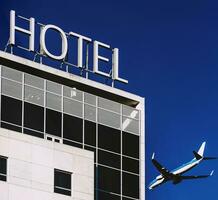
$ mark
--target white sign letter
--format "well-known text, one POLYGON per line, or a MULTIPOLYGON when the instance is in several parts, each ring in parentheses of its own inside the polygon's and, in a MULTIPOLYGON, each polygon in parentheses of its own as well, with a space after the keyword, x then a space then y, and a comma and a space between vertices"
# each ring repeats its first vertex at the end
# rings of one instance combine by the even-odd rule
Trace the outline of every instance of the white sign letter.
POLYGON ((100 71, 99 72, 98 65, 98 60, 103 60, 101 61, 109 62, 109 59, 101 56, 97 53, 99 53, 98 48, 99 50, 99 46, 101 46, 105 48, 110 49, 110 46, 100 42, 96 41, 94 41, 93 52, 93 72, 107 77, 110 77, 110 74, 100 71))
POLYGON ((29 30, 24 29, 16 26, 15 23, 15 12, 16 11, 12 10, 10 12, 10 35, 9 44, 14 45, 15 45, 15 32, 16 30, 29 36, 29 49, 30 51, 34 51, 34 42, 35 26, 35 20, 34 18, 30 18, 29 30))
POLYGON ((113 67, 112 65, 113 71, 112 76, 114 80, 116 80, 120 81, 124 83, 128 83, 128 80, 127 80, 120 78, 119 77, 119 50, 118 48, 114 48, 113 51, 113 67))
POLYGON ((90 42, 93 41, 89 38, 73 32, 71 32, 68 34, 78 38, 78 51, 77 62, 77 66, 79 67, 83 67, 83 40, 90 42))
POLYGON ((54 25, 47 25, 43 27, 40 34, 40 43, 41 53, 43 53, 47 55, 49 57, 56 60, 61 60, 65 58, 67 54, 68 48, 68 43, 67 38, 63 30, 58 27, 54 25), (47 50, 45 41, 45 37, 47 30, 50 30, 48 29, 52 29, 60 33, 62 40, 62 50, 61 55, 57 56, 52 54, 47 50))

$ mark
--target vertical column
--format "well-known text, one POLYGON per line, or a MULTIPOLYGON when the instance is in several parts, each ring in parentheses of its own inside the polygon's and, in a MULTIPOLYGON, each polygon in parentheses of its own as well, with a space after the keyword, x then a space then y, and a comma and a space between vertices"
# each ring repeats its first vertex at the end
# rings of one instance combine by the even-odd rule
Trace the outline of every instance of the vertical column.
POLYGON ((139 171, 140 179, 140 187, 139 185, 140 193, 140 199, 145 199, 145 165, 145 109, 145 103, 143 98, 141 98, 139 105, 138 104, 137 108, 140 112, 139 111, 140 129, 140 134, 139 138, 140 140, 139 144, 140 144, 139 159, 140 167, 139 166, 140 173, 139 171))
POLYGON ((63 89, 64 91, 64 87, 65 86, 61 85, 61 117, 62 115, 61 122, 61 136, 62 140, 61 143, 63 143, 64 133, 63 134, 64 126, 64 94, 63 89))
POLYGON ((122 126, 123 114, 122 109, 123 111, 123 106, 121 103, 120 110, 120 116, 121 114, 120 119, 120 123, 121 137, 121 198, 122 200, 123 192, 123 187, 122 189, 123 182, 122 178, 123 174, 123 164, 122 159, 123 161, 122 157, 123 159, 123 144, 122 140, 123 136, 122 137, 123 131, 121 130, 123 130, 122 126))
POLYGON ((96 97, 96 169, 95 167, 96 174, 96 178, 95 176, 96 181, 95 190, 96 196, 96 200, 98 200, 98 191, 96 190, 98 187, 98 173, 97 169, 98 165, 98 103, 99 99, 97 95, 96 97))
POLYGON ((46 140, 46 136, 45 138, 46 134, 46 81, 44 78, 44 137, 46 140))
POLYGON ((83 126, 83 130, 82 128, 83 134, 82 139, 83 137, 82 142, 82 146, 84 150, 85 147, 85 140, 84 142, 85 138, 85 118, 84 120, 85 116, 85 103, 84 105, 85 100, 83 99, 85 99, 84 94, 84 92, 82 92, 82 116, 83 124, 82 122, 83 126))
POLYGON ((0 65, 0 128, 1 126, 1 99, 2 87, 2 83, 1 85, 2 81, 2 65, 0 65))
POLYGON ((22 72, 22 133, 24 133, 24 99, 25 101, 24 92, 24 83, 25 79, 24 81, 25 77, 24 72, 22 72))

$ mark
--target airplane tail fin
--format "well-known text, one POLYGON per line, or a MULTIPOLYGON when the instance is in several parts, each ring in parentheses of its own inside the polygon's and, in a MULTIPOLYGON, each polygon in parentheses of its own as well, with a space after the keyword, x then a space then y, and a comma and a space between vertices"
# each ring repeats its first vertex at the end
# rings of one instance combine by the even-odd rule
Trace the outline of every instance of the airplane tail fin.
POLYGON ((193 152, 196 159, 199 160, 203 158, 205 148, 206 142, 203 142, 198 151, 199 152, 193 151, 193 152))
POLYGON ((206 142, 203 142, 197 153, 199 154, 197 155, 201 155, 199 156, 203 157, 205 148, 206 142))
POLYGON ((217 159, 217 157, 204 157, 204 153, 206 142, 203 142, 201 146, 198 151, 199 152, 193 151, 193 152, 196 159, 199 160, 203 158, 203 160, 210 160, 217 159))

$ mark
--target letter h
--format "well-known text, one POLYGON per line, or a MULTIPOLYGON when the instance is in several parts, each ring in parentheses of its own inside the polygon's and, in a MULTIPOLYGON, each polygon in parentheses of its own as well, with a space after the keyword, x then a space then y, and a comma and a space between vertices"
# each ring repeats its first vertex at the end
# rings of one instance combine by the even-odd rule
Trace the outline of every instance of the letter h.
POLYGON ((12 10, 10 12, 10 35, 9 44, 11 45, 15 45, 15 31, 18 31, 25 34, 29 36, 29 49, 30 51, 34 51, 34 43, 35 27, 35 20, 34 18, 30 18, 29 23, 30 21, 29 26, 29 30, 24 29, 19 27, 15 25, 15 16, 16 18, 15 12, 16 11, 12 10))

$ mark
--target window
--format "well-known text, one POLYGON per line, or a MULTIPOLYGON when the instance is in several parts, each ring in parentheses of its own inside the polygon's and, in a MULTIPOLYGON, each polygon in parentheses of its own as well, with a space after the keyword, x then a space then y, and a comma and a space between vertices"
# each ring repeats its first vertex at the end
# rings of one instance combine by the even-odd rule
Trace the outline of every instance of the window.
POLYGON ((73 173, 64 171, 56 169, 54 171, 54 192, 57 193, 66 195, 71 196, 71 178, 72 174, 73 173))
POLYGON ((39 89, 28 86, 25 85, 24 97, 25 101, 26 101, 42 106, 44 106, 44 91, 39 89))
POLYGON ((96 107, 85 104, 84 105, 84 118, 91 121, 96 121, 96 107))
POLYGON ((127 157, 123 156, 122 161, 123 170, 126 171, 128 171, 134 173, 139 174, 139 160, 133 159, 131 159, 127 157))
POLYGON ((84 137, 85 143, 85 144, 93 146, 96 146, 96 124, 92 122, 85 120, 84 125, 85 139, 84 137))
POLYGON ((123 154, 124 154, 131 157, 138 158, 139 158, 139 136, 135 135, 125 132, 123 132, 123 154))
POLYGON ((112 193, 107 193, 102 191, 98 191, 98 199, 101 200, 119 200, 122 198, 120 196, 111 194, 112 193))
POLYGON ((131 175, 133 174, 125 173, 123 172, 122 176, 123 190, 123 195, 138 199, 139 197, 139 176, 131 175))
POLYGON ((2 156, 0 156, 0 180, 3 181, 7 181, 7 158, 2 156))
POLYGON ((6 77, 5 78, 13 80, 21 83, 22 81, 22 72, 9 68, 4 66, 4 68, 2 65, 2 77, 6 77))
POLYGON ((40 78, 36 76, 34 76, 30 74, 24 74, 25 78, 24 77, 25 84, 30 85, 28 86, 33 86, 37 88, 44 89, 44 79, 40 78))
POLYGON ((8 123, 3 123, 0 125, 4 128, 12 129, 13 130, 20 131, 18 126, 12 126, 15 125, 22 125, 22 102, 16 99, 8 97, 2 95, 1 98, 1 120, 8 123), (12 124, 14 125, 11 125, 12 124))
POLYGON ((76 101, 66 98, 65 97, 63 101, 64 107, 64 112, 68 114, 73 115, 80 117, 83 117, 83 104, 80 102, 76 101))
POLYGON ((97 169, 98 169, 98 173, 97 176, 98 180, 97 180, 99 190, 103 190, 107 192, 113 193, 120 194, 121 190, 120 186, 121 184, 121 180, 120 182, 121 176, 121 175, 120 171, 104 167, 99 166, 97 169))
POLYGON ((47 135, 46 133, 45 137, 48 141, 52 141, 58 143, 62 143, 62 139, 60 138, 55 137, 51 135, 47 135))
POLYGON ((40 132, 32 130, 25 128, 24 127, 23 133, 29 135, 36 137, 43 138, 44 138, 44 134, 40 132))
POLYGON ((59 112, 53 111, 55 110, 46 109, 46 133, 56 136, 61 137, 61 113, 59 112))
POLYGON ((101 164, 105 165, 119 169, 120 169, 121 165, 121 156, 119 155, 107 152, 106 151, 98 150, 98 162, 101 164))
POLYGON ((54 94, 52 94, 48 92, 46 94, 46 107, 59 111, 61 111, 61 107, 62 101, 61 96, 54 94))
POLYGON ((121 135, 119 130, 111 128, 106 126, 100 125, 98 125, 98 137, 99 147, 103 149, 104 149, 118 153, 120 153, 120 147, 121 149, 120 143, 120 139, 121 135))
POLYGON ((2 78, 2 94, 13 97, 20 99, 22 98, 22 85, 19 83, 9 80, 2 78))
POLYGON ((43 138, 44 136, 43 131, 44 133, 44 108, 33 104, 27 103, 25 101, 24 106, 24 124, 25 130, 24 128, 24 133, 30 135, 37 137, 43 138))
POLYGON ((33 129, 38 131, 43 132, 44 130, 44 108, 33 104, 27 103, 25 101, 24 108, 24 126, 27 128, 33 129))
POLYGON ((131 198, 123 197, 122 200, 134 200, 131 198))
POLYGON ((109 125, 107 126, 113 127, 119 129, 120 129, 120 115, 109 111, 104 110, 99 108, 98 111, 98 122, 102 124, 109 125))
POLYGON ((63 144, 69 145, 75 147, 82 148, 82 144, 80 144, 80 143, 67 140, 63 139, 63 144))
POLYGON ((81 143, 82 143, 83 139, 83 120, 79 118, 75 117, 65 114, 64 113, 63 126, 63 136, 66 140, 67 139, 81 143))

